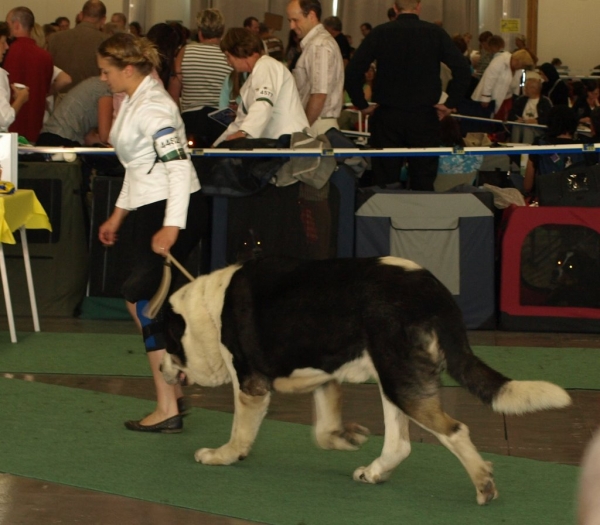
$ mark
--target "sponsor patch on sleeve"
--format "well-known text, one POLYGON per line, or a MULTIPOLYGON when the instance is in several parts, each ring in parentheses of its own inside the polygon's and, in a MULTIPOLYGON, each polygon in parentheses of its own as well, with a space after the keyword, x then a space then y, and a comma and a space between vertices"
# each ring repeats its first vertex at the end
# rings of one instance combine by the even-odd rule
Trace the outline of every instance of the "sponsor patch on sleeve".
POLYGON ((186 159, 187 155, 176 131, 173 127, 160 129, 153 137, 155 150, 160 161, 164 163, 169 161, 186 159))

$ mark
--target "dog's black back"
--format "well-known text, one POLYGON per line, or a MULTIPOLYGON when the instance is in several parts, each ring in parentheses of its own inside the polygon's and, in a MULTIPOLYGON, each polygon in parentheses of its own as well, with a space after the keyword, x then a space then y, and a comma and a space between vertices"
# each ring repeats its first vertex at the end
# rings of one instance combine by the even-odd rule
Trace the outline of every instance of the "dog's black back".
MULTIPOLYGON (((344 365, 359 358, 367 351, 376 369, 385 392, 393 401, 410 398, 402 388, 423 394, 423 389, 439 387, 439 372, 449 359, 454 373, 462 374, 462 359, 465 353, 471 354, 461 313, 450 292, 429 271, 422 269, 408 269, 395 265, 382 264, 378 258, 301 261, 274 258, 260 261, 250 261, 234 274, 226 292, 222 316, 222 342, 233 355, 235 368, 241 384, 255 374, 271 379, 290 376, 296 369, 315 368, 331 374, 344 365), (433 362, 427 348, 432 343, 432 333, 438 338, 440 347, 447 349, 445 357, 433 362)), ((483 378, 492 389, 506 379, 495 372, 483 378)))

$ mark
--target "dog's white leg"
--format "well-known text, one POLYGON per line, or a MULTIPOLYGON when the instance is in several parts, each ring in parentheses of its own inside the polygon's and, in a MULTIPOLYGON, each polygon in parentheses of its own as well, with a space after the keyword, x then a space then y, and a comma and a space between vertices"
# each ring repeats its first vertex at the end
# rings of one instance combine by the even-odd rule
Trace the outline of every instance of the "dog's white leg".
POLYGON ((409 421, 407 416, 393 403, 385 396, 380 385, 380 392, 383 406, 385 429, 383 450, 380 457, 376 459, 368 466, 356 469, 353 475, 354 480, 366 483, 380 483, 386 481, 390 476, 394 469, 410 454, 411 448, 409 436, 409 421))
POLYGON ((194 456, 197 462, 212 465, 228 465, 244 459, 249 453, 258 433, 261 424, 266 414, 270 400, 270 392, 261 396, 251 396, 241 391, 238 378, 230 358, 226 357, 225 361, 230 372, 232 380, 234 395, 234 414, 231 434, 229 442, 216 449, 203 448, 196 451, 194 456))
POLYGON ((341 386, 337 381, 333 380, 314 390, 315 412, 314 434, 317 445, 323 449, 356 450, 367 440, 370 433, 368 429, 355 423, 342 424, 341 411, 341 386))
POLYGON ((499 496, 495 486, 491 462, 484 461, 471 441, 469 435, 469 430, 466 425, 453 419, 442 411, 439 398, 435 397, 419 401, 411 406, 410 415, 415 422, 438 438, 440 442, 456 456, 464 466, 476 489, 476 496, 478 504, 483 505, 499 496))
POLYGON ((434 433, 441 443, 445 446, 458 458, 465 468, 476 489, 476 497, 478 504, 483 505, 498 497, 498 492, 496 489, 493 477, 492 463, 488 461, 484 461, 471 441, 469 435, 469 430, 466 425, 457 422, 460 426, 456 432, 449 436, 441 434, 434 433))
POLYGON ((249 453, 257 435, 261 424, 266 414, 270 399, 270 393, 263 396, 250 396, 238 390, 235 396, 235 408, 231 436, 228 443, 216 449, 203 448, 196 451, 195 456, 196 461, 211 465, 228 465, 244 459, 249 453))

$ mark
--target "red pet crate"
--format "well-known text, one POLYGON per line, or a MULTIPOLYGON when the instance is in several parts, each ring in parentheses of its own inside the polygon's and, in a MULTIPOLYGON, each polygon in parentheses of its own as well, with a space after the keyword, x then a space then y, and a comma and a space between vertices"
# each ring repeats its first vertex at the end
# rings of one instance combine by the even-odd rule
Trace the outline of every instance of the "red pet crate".
POLYGON ((502 255, 500 309, 500 328, 508 330, 527 331, 574 332, 600 332, 600 208, 570 207, 543 207, 535 208, 523 207, 514 209, 508 219, 502 243, 502 255))

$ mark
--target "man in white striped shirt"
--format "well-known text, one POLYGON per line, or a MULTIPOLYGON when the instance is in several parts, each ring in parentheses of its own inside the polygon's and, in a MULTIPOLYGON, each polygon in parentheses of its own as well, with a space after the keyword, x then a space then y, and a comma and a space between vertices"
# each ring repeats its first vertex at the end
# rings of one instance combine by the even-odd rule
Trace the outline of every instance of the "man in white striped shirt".
POLYGON ((319 0, 292 0, 287 7, 287 14, 291 28, 301 40, 300 44, 302 52, 293 72, 296 83, 305 112, 313 133, 320 134, 332 127, 338 128, 337 120, 341 112, 343 101, 344 69, 343 60, 338 44, 320 22, 321 14, 321 6, 319 0))

